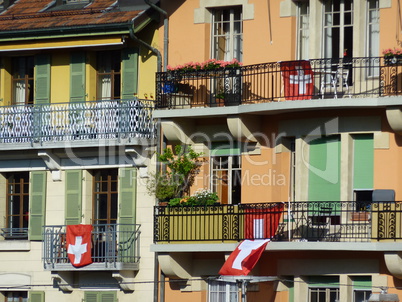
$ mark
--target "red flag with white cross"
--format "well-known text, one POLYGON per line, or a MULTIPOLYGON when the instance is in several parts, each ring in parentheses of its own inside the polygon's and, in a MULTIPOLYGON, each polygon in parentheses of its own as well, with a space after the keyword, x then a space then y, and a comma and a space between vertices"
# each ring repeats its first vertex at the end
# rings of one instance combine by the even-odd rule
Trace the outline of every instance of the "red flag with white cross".
POLYGON ((309 61, 305 60, 306 61, 292 61, 280 62, 280 69, 282 74, 284 90, 284 95, 286 100, 302 100, 311 99, 314 93, 314 89, 313 72, 309 61))
POLYGON ((263 240, 246 240, 242 241, 230 255, 222 267, 219 272, 220 275, 234 275, 232 276, 248 275, 254 267, 258 261, 266 247, 270 239, 263 240))
POLYGON ((92 225, 87 225, 81 224, 79 225, 68 225, 67 228, 66 240, 67 242, 67 251, 68 257, 72 265, 76 267, 81 267, 92 263, 91 252, 91 241, 92 225))

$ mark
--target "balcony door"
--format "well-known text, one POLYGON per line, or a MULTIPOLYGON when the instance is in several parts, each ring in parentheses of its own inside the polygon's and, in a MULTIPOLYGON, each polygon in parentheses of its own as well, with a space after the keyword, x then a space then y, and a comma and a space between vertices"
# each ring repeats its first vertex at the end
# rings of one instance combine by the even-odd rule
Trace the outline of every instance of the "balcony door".
POLYGON ((97 100, 106 100, 121 99, 121 51, 105 51, 103 52, 99 52, 97 58, 97 100))
POLYGON ((9 230, 7 234, 10 237, 23 238, 27 237, 28 224, 29 218, 29 172, 20 172, 16 173, 9 173, 7 176, 7 216, 6 214, 7 227, 9 230))
POLYGON ((219 60, 229 61, 233 59, 242 60, 242 14, 241 7, 224 7, 226 8, 215 9, 212 14, 213 18, 212 35, 212 57, 219 60))
POLYGON ((330 59, 336 59, 346 57, 351 57, 353 53, 353 0, 327 0, 324 5, 323 44, 323 49, 324 57, 330 59))
POLYGON ((94 187, 93 194, 93 220, 94 224, 117 224, 118 212, 118 169, 104 169, 102 170, 96 170, 93 175, 93 183, 94 187))
POLYGON ((16 57, 12 59, 12 95, 14 105, 20 105, 33 104, 34 102, 34 56, 22 56, 20 57, 16 57))

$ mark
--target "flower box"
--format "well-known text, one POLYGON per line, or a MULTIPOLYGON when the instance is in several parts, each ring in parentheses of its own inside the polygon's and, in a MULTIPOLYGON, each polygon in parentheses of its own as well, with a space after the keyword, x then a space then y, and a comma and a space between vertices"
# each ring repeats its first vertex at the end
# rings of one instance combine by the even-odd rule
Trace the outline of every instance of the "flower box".
POLYGON ((402 56, 386 56, 388 57, 384 57, 384 61, 385 65, 389 66, 396 65, 402 65, 402 56))
POLYGON ((351 220, 354 221, 368 221, 370 217, 370 213, 369 212, 365 212, 364 211, 360 212, 356 212, 352 213, 351 220))

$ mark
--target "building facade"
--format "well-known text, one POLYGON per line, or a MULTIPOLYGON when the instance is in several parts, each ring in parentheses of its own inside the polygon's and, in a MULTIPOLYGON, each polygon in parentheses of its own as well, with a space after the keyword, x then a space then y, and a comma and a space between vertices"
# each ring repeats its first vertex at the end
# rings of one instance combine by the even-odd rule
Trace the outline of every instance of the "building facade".
POLYGON ((161 1, 161 7, 169 16, 169 32, 160 31, 159 38, 168 41, 168 48, 164 50, 167 70, 157 74, 155 118, 160 120, 165 146, 188 145, 202 153, 205 161, 190 193, 203 189, 218 193, 220 204, 206 207, 156 207, 154 214, 154 243, 151 248, 157 255, 161 271, 159 292, 161 301, 237 301, 241 299, 237 282, 219 280, 219 270, 227 257, 241 240, 273 237, 251 275, 257 277, 277 277, 275 281, 250 283, 246 296, 253 301, 367 301, 371 295, 386 291, 401 296, 400 246, 401 234, 399 163, 402 157, 400 144, 401 118, 401 90, 399 57, 394 55, 400 46, 400 7, 398 1, 371 0, 309 1, 189 0, 185 1, 161 1), (275 222, 273 212, 280 216, 275 222))
POLYGON ((2 1, 0 20, 0 105, 0 157, 1 241, 0 298, 4 301, 153 301, 154 255, 148 250, 152 240, 152 207, 155 200, 146 193, 145 180, 151 169, 155 145, 155 126, 152 120, 154 81, 158 58, 151 45, 156 37, 158 13, 143 1, 111 1, 91 0, 69 1, 32 1, 21 0, 17 1, 2 1), (68 259, 66 225, 92 225, 90 250, 93 263, 79 268, 73 266, 68 259))

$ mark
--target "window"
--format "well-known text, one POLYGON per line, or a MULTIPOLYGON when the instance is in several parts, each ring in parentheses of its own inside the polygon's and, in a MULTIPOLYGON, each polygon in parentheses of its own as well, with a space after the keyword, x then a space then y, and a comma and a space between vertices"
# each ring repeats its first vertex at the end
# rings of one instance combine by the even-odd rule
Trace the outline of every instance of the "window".
POLYGON ((309 2, 299 2, 298 5, 298 42, 299 40, 298 47, 298 55, 299 59, 303 60, 304 59, 309 59, 309 33, 310 35, 309 28, 309 2))
POLYGON ((84 301, 85 302, 115 302, 117 301, 116 296, 117 296, 116 292, 111 292, 108 291, 104 292, 85 292, 84 301))
POLYGON ((100 100, 121 99, 121 55, 120 51, 106 51, 104 52, 99 52, 97 59, 97 90, 97 99, 100 100))
POLYGON ((336 59, 343 57, 352 56, 353 52, 353 0, 326 0, 324 7, 324 36, 323 41, 324 57, 336 59))
POLYGON ((219 60, 229 61, 235 58, 240 61, 242 60, 242 44, 243 40, 242 35, 243 28, 242 27, 242 13, 240 7, 232 7, 234 8, 215 9, 212 14, 213 18, 212 25, 212 57, 219 60))
POLYGON ((237 155, 238 156, 214 156, 211 158, 212 166, 212 184, 213 192, 217 192, 220 202, 223 204, 237 204, 241 202, 241 156, 237 155))
POLYGON ((368 25, 367 30, 367 43, 368 41, 367 50, 367 57, 373 58, 370 62, 371 68, 369 68, 368 73, 369 76, 379 76, 379 67, 378 69, 379 62, 374 58, 380 56, 379 49, 379 40, 380 36, 379 23, 379 0, 369 0, 367 3, 367 9, 368 13, 367 20, 368 25))
POLYGON ((369 276, 353 276, 351 278, 353 285, 353 302, 367 302, 369 299, 371 295, 371 290, 372 284, 371 277, 369 276))
POLYGON ((339 300, 339 288, 327 287, 328 288, 322 287, 315 287, 317 288, 311 287, 313 288, 309 288, 309 302, 338 302, 339 300))
POLYGON ((27 292, 5 292, 4 294, 5 300, 3 301, 8 302, 28 302, 28 297, 27 292))
POLYGON ((209 281, 208 286, 208 302, 228 302, 237 301, 239 300, 238 295, 238 288, 236 283, 231 283, 219 281, 209 281))
POLYGON ((34 100, 33 90, 34 88, 34 56, 23 56, 21 57, 16 57, 12 59, 12 94, 13 104, 18 105, 33 104, 34 100))
POLYGON ((18 173, 11 173, 7 175, 7 211, 6 218, 7 230, 4 234, 8 238, 27 238, 27 234, 29 217, 29 172, 22 172, 18 173))
POLYGON ((118 202, 118 169, 106 169, 104 170, 96 170, 93 175, 93 183, 94 187, 93 194, 93 220, 94 224, 114 224, 117 222, 118 202))
POLYGON ((365 290, 355 290, 354 293, 354 298, 353 302, 367 302, 371 295, 371 291, 365 290))

